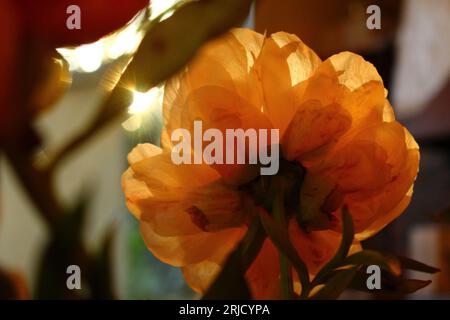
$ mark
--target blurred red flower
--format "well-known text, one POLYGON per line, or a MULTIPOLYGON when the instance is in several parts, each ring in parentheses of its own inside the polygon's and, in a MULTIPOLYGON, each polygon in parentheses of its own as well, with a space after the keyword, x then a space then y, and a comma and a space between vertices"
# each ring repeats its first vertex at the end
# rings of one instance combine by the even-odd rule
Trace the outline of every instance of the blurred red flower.
POLYGON ((74 46, 95 41, 108 34, 119 29, 134 17, 138 12, 149 4, 149 0, 118 0, 113 2, 106 0, 24 0, 20 1, 2 0, 0 4, 0 37, 1 41, 0 56, 1 69, 0 80, 0 141, 14 133, 27 111, 20 110, 20 100, 27 97, 26 90, 31 88, 23 83, 30 82, 32 86, 36 85, 33 81, 45 80, 45 76, 29 74, 33 72, 41 72, 46 69, 35 64, 49 65, 46 59, 52 59, 51 53, 42 58, 42 52, 47 53, 55 48, 65 46, 74 46), (76 5, 80 8, 81 18, 81 29, 70 30, 67 26, 67 20, 71 14, 67 9, 70 5, 76 5), (33 56, 20 54, 24 51, 33 52, 33 56), (30 57, 36 58, 29 62, 30 57))
POLYGON ((149 0, 118 0, 114 1, 106 0, 43 0, 39 1, 33 0, 24 0, 21 6, 27 32, 33 35, 46 40, 52 45, 56 47, 67 46, 72 46, 95 41, 104 36, 122 27, 136 15, 138 11, 142 9, 149 4, 149 0), (66 25, 67 19, 71 15, 67 13, 67 8, 72 5, 77 5, 81 10, 81 29, 69 30, 66 25))

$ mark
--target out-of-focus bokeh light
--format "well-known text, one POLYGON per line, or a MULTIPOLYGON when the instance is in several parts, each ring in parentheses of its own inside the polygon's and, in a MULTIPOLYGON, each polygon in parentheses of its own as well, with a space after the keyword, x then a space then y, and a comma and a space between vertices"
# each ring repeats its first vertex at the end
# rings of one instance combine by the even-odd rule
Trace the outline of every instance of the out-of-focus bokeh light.
MULTIPOLYGON (((157 17, 176 4, 182 1, 178 0, 160 0, 154 1, 152 0, 150 5, 151 11, 151 19, 153 19, 157 17)), ((163 19, 167 18, 173 14, 173 12, 169 12, 161 18, 163 18, 163 19)))
POLYGON ((163 93, 164 91, 162 86, 160 87, 155 87, 146 92, 133 91, 133 100, 132 104, 128 107, 128 112, 130 116, 126 121, 122 123, 122 127, 127 131, 133 132, 141 128, 142 120, 153 112, 158 110, 162 107, 163 93))
POLYGON ((97 70, 102 65, 103 57, 103 42, 102 40, 88 45, 83 45, 76 48, 73 52, 74 59, 77 64, 77 68, 84 72, 93 72, 97 70))
POLYGON ((160 102, 161 95, 161 91, 157 86, 144 93, 135 91, 133 95, 133 101, 128 110, 130 114, 141 114, 146 112, 150 109, 156 104, 160 102))
POLYGON ((138 47, 143 37, 143 33, 139 30, 139 26, 142 21, 143 16, 141 13, 133 22, 118 32, 92 43, 73 48, 59 48, 58 51, 68 62, 70 71, 85 72, 95 72, 104 64, 116 59, 124 55, 133 53, 138 47))
POLYGON ((104 49, 107 59, 114 60, 125 54, 130 54, 136 51, 141 41, 143 36, 142 32, 138 30, 136 24, 132 24, 121 32, 117 33, 114 37, 109 37, 105 39, 105 45, 104 49))

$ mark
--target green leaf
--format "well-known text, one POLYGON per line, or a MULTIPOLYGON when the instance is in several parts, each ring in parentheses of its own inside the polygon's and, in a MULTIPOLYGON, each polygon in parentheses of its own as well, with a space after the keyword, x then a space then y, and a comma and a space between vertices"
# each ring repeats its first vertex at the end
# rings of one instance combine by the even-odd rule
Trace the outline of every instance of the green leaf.
MULTIPOLYGON (((293 287, 293 282, 291 270, 291 265, 287 256, 280 252, 279 256, 280 264, 280 278, 282 293, 283 297, 288 300, 296 298, 293 287)), ((287 226, 285 213, 284 208, 284 200, 281 192, 276 194, 273 205, 273 214, 276 221, 282 229, 287 230, 287 226)))
POLYGON ((323 279, 331 272, 337 267, 342 264, 343 260, 347 257, 348 253, 354 238, 354 231, 352 219, 347 207, 344 207, 342 211, 342 222, 343 226, 341 243, 335 255, 318 273, 314 279, 312 283, 312 288, 321 283, 323 283, 323 279))
POLYGON ((342 211, 342 217, 343 229, 342 231, 343 235, 340 246, 334 258, 334 259, 338 260, 346 258, 346 257, 353 242, 354 236, 354 228, 351 215, 350 214, 347 207, 345 206, 342 211))
POLYGON ((363 250, 352 255, 346 258, 339 266, 352 265, 369 265, 374 264, 398 277, 402 274, 402 270, 407 269, 418 271, 426 273, 433 274, 440 271, 439 269, 425 264, 423 263, 406 257, 383 253, 371 250, 363 250))
POLYGON ((372 250, 363 250, 345 258, 338 266, 355 265, 377 265, 381 268, 397 276, 399 276, 402 272, 400 263, 398 259, 391 255, 388 256, 372 250))
POLYGON ((260 220, 258 216, 256 216, 251 223, 246 235, 239 245, 243 268, 246 271, 251 265, 259 253, 265 239, 266 239, 266 235, 263 228, 260 220))
POLYGON ((402 268, 407 269, 418 271, 430 274, 432 274, 436 273, 440 271, 440 269, 430 266, 418 261, 414 260, 413 259, 401 256, 396 256, 396 257, 400 262, 402 268))
POLYGON ((287 234, 273 219, 264 209, 260 208, 259 213, 264 228, 267 234, 272 241, 275 246, 289 259, 296 271, 299 277, 302 288, 302 296, 305 297, 306 293, 309 292, 309 276, 306 264, 302 260, 297 253, 295 249, 292 245, 287 234))
POLYGON ((322 288, 310 299, 337 299, 345 289, 349 287, 350 284, 356 275, 358 268, 353 266, 352 268, 339 270, 327 281, 323 288, 322 288))
POLYGON ((367 287, 367 281, 368 275, 364 271, 364 269, 360 269, 357 273, 350 284, 349 288, 365 292, 377 294, 384 297, 389 298, 396 297, 400 297, 404 295, 413 293, 425 287, 431 283, 431 280, 405 279, 396 277, 386 273, 382 271, 381 289, 373 290, 369 290, 367 287))
POLYGON ((264 241, 265 237, 259 218, 255 218, 245 236, 236 249, 231 253, 223 267, 222 270, 203 297, 204 300, 229 299, 251 299, 251 294, 245 279, 245 273, 258 254, 264 241))
POLYGON ((174 12, 172 16, 156 25, 148 31, 126 72, 126 81, 133 81, 137 86, 138 90, 145 91, 165 80, 170 76, 180 70, 194 55, 199 48, 208 40, 219 35, 232 27, 237 25, 247 17, 252 0, 202 0, 187 3, 174 12))
POLYGON ((429 280, 408 279, 404 279, 404 280, 400 282, 396 289, 396 293, 405 294, 410 294, 415 292, 429 285, 433 281, 429 280))

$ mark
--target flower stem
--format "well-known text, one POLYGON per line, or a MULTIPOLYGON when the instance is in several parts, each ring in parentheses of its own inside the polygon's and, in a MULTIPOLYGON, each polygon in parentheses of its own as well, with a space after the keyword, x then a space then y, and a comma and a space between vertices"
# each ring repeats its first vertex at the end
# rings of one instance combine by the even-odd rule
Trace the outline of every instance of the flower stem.
MULTIPOLYGON (((291 264, 289 260, 283 253, 279 252, 280 274, 281 289, 283 298, 290 300, 295 298, 293 287, 292 272, 291 273, 292 268, 291 264)), ((287 230, 287 223, 285 214, 283 196, 281 191, 275 195, 273 206, 273 213, 275 221, 278 223, 283 230, 287 230)))

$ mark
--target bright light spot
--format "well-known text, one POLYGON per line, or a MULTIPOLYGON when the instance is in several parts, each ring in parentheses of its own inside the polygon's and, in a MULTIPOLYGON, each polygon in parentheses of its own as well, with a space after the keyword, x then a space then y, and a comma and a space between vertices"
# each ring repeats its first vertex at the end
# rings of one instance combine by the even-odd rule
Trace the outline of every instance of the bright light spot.
POLYGON ((155 87, 146 92, 133 91, 133 100, 132 104, 128 107, 128 113, 131 115, 129 119, 122 123, 123 128, 128 131, 135 131, 140 128, 144 118, 160 108, 162 104, 163 94, 163 87, 155 87))
POLYGON ((63 58, 68 62, 69 66, 69 71, 74 71, 80 68, 78 64, 77 61, 75 61, 73 57, 74 49, 64 48, 58 48, 56 49, 63 58))
POLYGON ((93 72, 100 68, 102 64, 104 52, 104 47, 101 40, 94 43, 80 46, 75 49, 73 53, 73 57, 82 71, 87 72, 93 72))
POLYGON ((144 93, 135 91, 133 97, 133 101, 129 108, 128 112, 131 114, 140 114, 145 112, 149 110, 160 102, 162 95, 161 89, 155 87, 144 93))
POLYGON ((121 56, 125 54, 129 54, 135 51, 139 45, 142 39, 142 35, 136 30, 126 29, 109 42, 106 50, 108 58, 114 60, 121 56))
POLYGON ((130 54, 136 51, 143 37, 143 33, 138 30, 138 23, 132 23, 123 30, 115 35, 107 38, 105 38, 105 42, 107 58, 114 60, 121 56, 126 54, 130 54))
POLYGON ((122 127, 127 131, 132 132, 137 130, 141 127, 142 121, 142 119, 140 115, 132 115, 132 116, 122 123, 122 127))
MULTIPOLYGON (((155 18, 174 5, 179 2, 181 1, 179 0, 152 0, 150 5, 151 9, 151 17, 149 18, 153 19, 155 18)), ((164 19, 168 17, 173 13, 171 12, 162 18, 164 19)))

